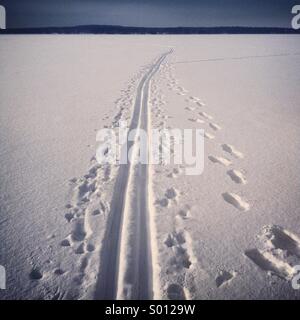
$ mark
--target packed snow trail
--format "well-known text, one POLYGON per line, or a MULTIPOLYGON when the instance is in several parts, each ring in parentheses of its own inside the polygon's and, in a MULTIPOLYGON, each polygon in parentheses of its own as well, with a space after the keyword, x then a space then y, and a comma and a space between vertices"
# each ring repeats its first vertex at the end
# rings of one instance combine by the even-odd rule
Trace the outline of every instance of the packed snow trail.
MULTIPOLYGON (((95 293, 95 299, 153 299, 152 278, 152 256, 150 240, 148 194, 148 173, 149 169, 147 164, 135 164, 130 161, 126 164, 122 164, 119 169, 112 200, 110 216, 105 236, 100 258, 100 268, 95 293)), ((141 81, 138 87, 134 106, 133 115, 129 131, 142 129, 148 132, 148 98, 151 79, 159 69, 161 64, 172 51, 172 49, 162 55, 144 76, 141 81)), ((138 152, 137 141, 137 133, 135 138, 128 142, 127 150, 133 150, 131 156, 138 152)))

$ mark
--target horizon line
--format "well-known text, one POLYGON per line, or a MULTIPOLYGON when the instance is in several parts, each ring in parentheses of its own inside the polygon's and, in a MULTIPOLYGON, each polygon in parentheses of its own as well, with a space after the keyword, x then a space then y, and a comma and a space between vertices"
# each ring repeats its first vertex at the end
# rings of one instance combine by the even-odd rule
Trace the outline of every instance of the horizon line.
POLYGON ((180 28, 183 29, 188 29, 203 28, 207 29, 218 28, 231 28, 264 29, 289 29, 297 31, 291 27, 257 26, 248 26, 232 25, 224 26, 226 25, 204 26, 179 26, 181 25, 175 26, 132 26, 128 25, 108 24, 84 24, 80 25, 76 25, 64 26, 60 25, 52 26, 44 26, 22 27, 15 27, 3 29, 0 29, 1 30, 15 30, 31 29, 35 29, 58 28, 69 28, 92 27, 114 27, 127 28, 150 29, 176 29, 180 28))

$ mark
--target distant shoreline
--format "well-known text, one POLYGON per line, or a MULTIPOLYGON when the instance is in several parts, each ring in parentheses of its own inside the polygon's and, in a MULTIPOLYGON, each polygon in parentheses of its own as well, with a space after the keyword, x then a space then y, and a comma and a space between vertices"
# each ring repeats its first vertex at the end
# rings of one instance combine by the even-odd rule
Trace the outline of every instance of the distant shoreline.
POLYGON ((173 35, 211 34, 300 34, 300 30, 295 30, 290 28, 248 27, 148 27, 133 27, 121 26, 99 25, 89 25, 85 26, 61 27, 50 27, 36 28, 4 29, 0 30, 0 34, 117 34, 121 35, 140 34, 147 34, 160 35, 166 34, 173 35))

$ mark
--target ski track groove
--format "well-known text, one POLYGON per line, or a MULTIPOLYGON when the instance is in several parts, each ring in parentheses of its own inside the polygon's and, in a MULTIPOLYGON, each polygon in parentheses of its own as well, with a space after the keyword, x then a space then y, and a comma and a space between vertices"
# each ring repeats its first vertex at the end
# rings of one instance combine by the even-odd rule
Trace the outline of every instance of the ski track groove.
MULTIPOLYGON (((112 201, 110 216, 104 239, 103 246, 100 255, 100 268, 94 296, 95 299, 115 299, 119 298, 134 299, 152 299, 154 295, 152 285, 152 256, 150 244, 149 215, 148 180, 149 166, 144 164, 139 164, 135 165, 130 162, 121 166, 116 181, 112 201), (133 223, 134 230, 128 230, 128 223, 133 223), (129 192, 133 186, 137 192, 129 192), (132 204, 134 205, 134 210, 128 210, 132 204), (132 259, 128 259, 128 252, 132 255, 132 259), (134 211, 134 216, 129 215, 134 211), (128 285, 125 281, 130 281, 128 285)), ((161 55, 144 76, 138 85, 131 124, 129 130, 140 129, 148 130, 148 98, 151 79, 156 74, 165 58, 173 51, 171 50, 161 55)), ((128 141, 128 150, 131 150, 136 145, 135 141, 128 141)))

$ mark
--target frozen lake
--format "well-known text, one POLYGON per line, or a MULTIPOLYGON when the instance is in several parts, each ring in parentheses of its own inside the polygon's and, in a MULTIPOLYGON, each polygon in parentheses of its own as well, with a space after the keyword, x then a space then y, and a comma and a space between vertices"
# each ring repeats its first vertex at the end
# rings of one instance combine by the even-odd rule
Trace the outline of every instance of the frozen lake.
POLYGON ((292 268, 300 263, 300 108, 300 47, 299 36, 286 35, 120 36, 2 36, 0 40, 0 262, 7 270, 7 290, 0 290, 0 299, 100 299, 104 298, 227 299, 299 299, 300 292, 292 288, 291 281, 297 272, 292 268), (170 165, 126 166, 99 166, 95 160, 97 131, 105 127, 116 127, 120 120, 147 130, 152 128, 205 129, 204 170, 201 175, 187 176, 183 166, 170 165))

